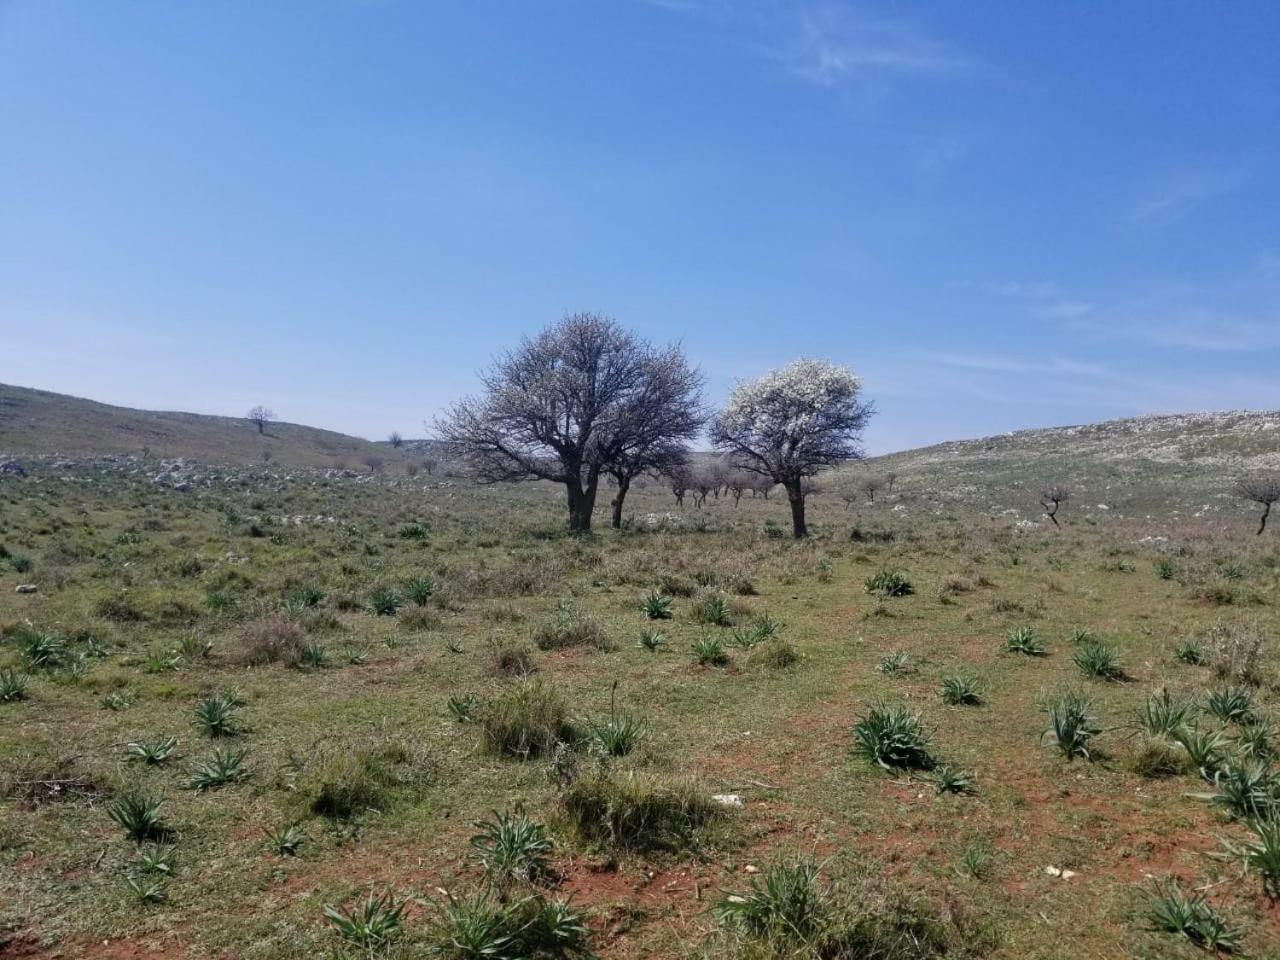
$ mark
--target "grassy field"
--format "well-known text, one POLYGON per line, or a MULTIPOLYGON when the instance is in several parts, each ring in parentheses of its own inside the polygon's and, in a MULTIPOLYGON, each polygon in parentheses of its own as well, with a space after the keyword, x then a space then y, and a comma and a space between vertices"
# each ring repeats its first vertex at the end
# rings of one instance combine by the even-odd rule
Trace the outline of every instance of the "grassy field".
POLYGON ((1280 924, 1259 871, 1237 849, 1255 838, 1248 814, 1280 803, 1271 757, 1280 552, 1215 475, 1192 463, 1195 484, 1116 463, 1062 463, 1083 493, 1065 509, 1063 530, 1038 522, 1032 488, 1060 465, 951 468, 932 455, 857 467, 898 472, 893 492, 846 508, 832 479, 811 505, 812 539, 788 540, 785 501, 723 498, 683 510, 656 484, 632 493, 628 528, 573 540, 561 534, 562 498, 547 485, 483 488, 427 476, 346 477, 268 469, 218 471, 180 492, 112 463, 24 460, 29 476, 0 478, 0 682, 0 764, 0 957, 576 956, 626 957, 1173 958, 1199 955, 1194 937, 1162 930, 1151 914, 1157 889, 1208 898, 1188 908, 1195 937, 1223 918, 1240 954, 1280 956, 1280 924), (1087 702, 1086 740, 1072 757, 1046 732, 1072 692, 1087 702), (460 946, 484 930, 509 939, 488 955, 460 946), (161 800, 160 825, 145 823, 146 800, 161 800), (1263 639, 1257 664, 1247 663, 1252 636, 1263 639), (858 747, 884 746, 882 767, 858 747), (875 723, 899 724, 891 744, 875 723))

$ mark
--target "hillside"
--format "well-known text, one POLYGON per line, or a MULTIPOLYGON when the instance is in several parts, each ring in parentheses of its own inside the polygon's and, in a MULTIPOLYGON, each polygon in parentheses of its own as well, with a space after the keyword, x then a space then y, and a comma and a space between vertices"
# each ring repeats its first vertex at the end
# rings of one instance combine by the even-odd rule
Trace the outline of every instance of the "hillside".
POLYGON ((864 476, 897 474, 916 497, 939 508, 964 507, 1037 516, 1036 493, 1045 482, 1068 482, 1074 491, 1072 511, 1087 516, 1102 512, 1176 516, 1205 516, 1243 509, 1230 490, 1236 478, 1251 471, 1280 470, 1280 412, 1231 411, 1127 418, 1088 425, 1027 430, 974 440, 954 441, 874 458, 842 472, 842 484, 864 476))
POLYGON ((283 422, 270 423, 262 435, 246 419, 184 413, 135 410, 40 390, 0 384, 0 455, 55 455, 70 456, 144 453, 160 458, 187 458, 210 464, 262 463, 267 451, 275 464, 300 467, 359 466, 367 456, 393 460, 400 455, 387 447, 336 432, 283 422))

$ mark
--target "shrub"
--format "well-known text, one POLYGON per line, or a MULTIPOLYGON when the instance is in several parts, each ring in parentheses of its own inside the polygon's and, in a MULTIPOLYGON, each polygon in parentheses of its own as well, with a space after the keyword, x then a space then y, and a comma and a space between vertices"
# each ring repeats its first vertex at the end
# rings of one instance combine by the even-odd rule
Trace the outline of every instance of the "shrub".
POLYGON ((417 607, 425 607, 431 600, 435 592, 435 582, 427 577, 415 577, 406 582, 404 596, 417 607))
POLYGON ((1154 929, 1183 936, 1202 949, 1224 953, 1234 952, 1240 945, 1239 933, 1207 902, 1204 893, 1195 893, 1190 896, 1184 895, 1176 883, 1170 882, 1158 887, 1149 904, 1148 913, 1154 929))
POLYGON ((930 736, 925 730, 919 715, 912 713, 903 706, 891 706, 881 703, 872 706, 867 713, 856 721, 853 730, 855 751, 886 770, 895 768, 916 769, 930 769, 934 764, 928 749, 930 736))
POLYGON ((1189 724, 1173 732, 1172 736, 1185 750, 1189 760, 1205 779, 1212 780, 1221 766, 1224 759, 1227 742, 1224 736, 1218 731, 1202 731, 1197 726, 1189 724))
POLYGON ((281 616, 273 615, 250 622, 241 630, 237 660, 246 665, 261 665, 279 663, 296 666, 303 662, 306 639, 303 629, 297 624, 281 616))
POLYGON ((578 739, 578 733, 569 717, 569 712, 561 695, 554 687, 537 679, 517 684, 492 701, 483 712, 481 718, 482 742, 489 753, 523 760, 550 753, 560 742, 573 743, 578 739))
POLYGON ((815 949, 811 956, 825 956, 816 949, 822 935, 827 932, 833 920, 832 890, 819 881, 819 869, 812 861, 803 861, 793 864, 772 864, 761 875, 752 878, 747 892, 721 901, 716 908, 716 916, 720 923, 737 927, 750 937, 774 945, 804 945, 815 949))
POLYGON ((502 888, 514 882, 537 883, 551 876, 550 855, 554 846, 544 826, 532 820, 521 810, 511 815, 494 811, 489 818, 477 823, 478 832, 470 838, 470 842, 489 880, 502 888))
POLYGON ((1147 739, 1134 752, 1129 763, 1130 768, 1137 774, 1146 778, 1161 778, 1181 774, 1187 770, 1188 758, 1185 752, 1161 738, 1147 739))
POLYGON ((148 765, 159 765, 171 758, 178 744, 177 738, 172 736, 164 736, 149 740, 136 741, 127 743, 125 749, 125 756, 131 760, 136 760, 148 765))
POLYGON ((788 669, 800 661, 801 655, 792 644, 784 639, 776 639, 765 643, 761 644, 751 651, 749 663, 753 666, 776 670, 788 669))
POLYGON ((399 625, 406 630, 416 632, 424 632, 438 629, 442 624, 442 619, 439 613, 432 609, 421 606, 415 606, 401 611, 398 618, 399 625))
POLYGON ((514 960, 518 958, 589 958, 594 956, 589 948, 589 930, 580 914, 567 903, 537 895, 506 903, 487 890, 482 894, 460 899, 450 896, 434 922, 431 943, 432 955, 448 960, 514 960))
POLYGON ((135 623, 145 620, 145 616, 139 608, 121 594, 116 596, 106 596, 99 599, 95 605, 95 611, 98 616, 111 621, 123 623, 135 623))
POLYGON ((944 702, 950 705, 978 705, 982 703, 981 687, 976 679, 965 674, 955 673, 943 678, 941 690, 941 696, 944 702))
POLYGON ((701 847, 705 828, 724 817, 726 808, 711 799, 690 782, 657 780, 633 775, 622 778, 602 774, 573 782, 561 796, 561 806, 568 822, 582 839, 600 846, 640 853, 662 851, 675 852, 701 847))
POLYGON ((1252 684, 1261 681, 1260 666, 1262 650, 1266 640, 1266 634, 1259 620, 1252 618, 1234 622, 1220 622, 1211 627, 1203 638, 1204 660, 1219 680, 1233 680, 1252 684))
POLYGON ((914 587, 903 573, 887 569, 882 570, 868 577, 864 582, 864 588, 867 593, 882 598, 900 597, 914 594, 914 587))
POLYGON ((1093 641, 1080 646, 1072 660, 1086 676, 1108 680, 1120 680, 1124 678, 1124 672, 1115 649, 1106 643, 1093 641))
POLYGON ((667 642, 667 638, 662 632, 650 629, 641 629, 637 641, 637 646, 650 652, 657 652, 666 646, 667 642))
POLYGON ((647 725, 643 719, 637 717, 628 711, 611 710, 610 716, 597 720, 589 719, 583 724, 593 747, 603 755, 617 757, 629 754, 646 733, 647 725))
POLYGON ((581 613, 571 601, 560 601, 548 619, 534 629, 533 640, 538 648, 545 651, 583 646, 590 646, 599 649, 609 649, 611 645, 603 626, 596 618, 581 613))
POLYGON ((1205 662, 1203 649, 1199 641, 1194 638, 1189 638, 1175 646, 1174 657, 1178 662, 1189 665, 1201 665, 1205 662))
POLYGON ((1263 764, 1252 762, 1240 763, 1230 763, 1214 773, 1213 782, 1219 792, 1215 794, 1195 794, 1199 799, 1203 799, 1223 808, 1233 817, 1241 819, 1269 817, 1280 810, 1280 775, 1263 764))
POLYGON ((1101 730, 1090 715, 1088 702, 1075 693, 1069 692, 1061 695, 1050 703, 1047 710, 1050 720, 1050 727, 1041 738, 1052 736, 1055 744, 1066 759, 1070 760, 1077 756, 1083 756, 1087 759, 1092 759, 1089 743, 1101 730))
POLYGON ((904 651, 899 650, 882 657, 877 665, 878 672, 890 677, 899 676, 908 673, 912 670, 908 654, 904 651))
POLYGON ((1005 649, 1011 652, 1015 652, 1030 656, 1044 656, 1047 652, 1039 640, 1033 628, 1029 625, 1022 625, 1010 631, 1006 636, 1005 649))
POLYGON ((972 780, 971 775, 949 764, 945 764, 937 766, 933 773, 933 781, 936 794, 940 795, 949 794, 962 794, 969 793, 972 788, 972 780))

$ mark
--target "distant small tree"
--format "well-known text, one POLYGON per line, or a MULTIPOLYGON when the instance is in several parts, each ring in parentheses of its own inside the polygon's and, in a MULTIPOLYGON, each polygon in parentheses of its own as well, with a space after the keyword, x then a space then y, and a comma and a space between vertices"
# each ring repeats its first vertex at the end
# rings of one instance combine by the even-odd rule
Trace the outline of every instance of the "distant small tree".
POLYGON ((685 496, 690 486, 691 471, 686 460, 679 463, 671 464, 664 468, 661 472, 677 502, 678 508, 683 506, 685 496))
POLYGON ((886 486, 889 493, 893 493, 894 486, 898 475, 894 472, 888 472, 883 475, 886 486))
POLYGON ((428 475, 433 475, 435 470, 439 464, 439 460, 434 457, 428 456, 422 458, 421 465, 428 475))
POLYGON ((264 463, 270 463, 273 458, 273 452, 269 449, 263 449, 261 452, 261 458, 264 463))
POLYGON ((383 471, 386 462, 384 458, 376 455, 366 455, 361 461, 372 473, 379 474, 383 471))
POLYGON ((703 507, 707 498, 717 487, 719 479, 715 466, 703 463, 696 466, 691 472, 689 479, 689 485, 694 495, 694 507, 703 507))
POLYGON ((404 444, 404 440, 401 434, 397 431, 392 431, 388 439, 392 447, 396 449, 402 448, 404 444))
POLYGON ((1047 516, 1056 527, 1060 526, 1057 515, 1063 504, 1072 498, 1072 488, 1064 483, 1054 482, 1046 485, 1041 491, 1040 502, 1047 516))
POLYGON ((737 466, 764 476, 785 487, 791 507, 794 537, 807 537, 804 481, 825 468, 863 455, 858 445, 862 431, 873 413, 873 406, 861 398, 861 382, 849 369, 823 360, 801 359, 758 379, 739 383, 732 392, 725 409, 713 420, 710 433, 714 445, 727 452, 737 466))
POLYGON ((251 407, 245 417, 256 426, 259 434, 264 434, 266 424, 276 419, 275 413, 270 409, 261 405, 251 407))
POLYGON ((419 471, 419 465, 412 462, 405 463, 405 472, 407 477, 411 478, 416 477, 419 471))
POLYGON ((874 503, 877 493, 884 485, 884 480, 879 477, 869 477, 862 480, 861 488, 870 503, 874 503))
POLYGON ((1240 478, 1236 485, 1236 494, 1263 507, 1257 535, 1261 535, 1265 529, 1273 504, 1280 501, 1280 474, 1260 474, 1240 478))

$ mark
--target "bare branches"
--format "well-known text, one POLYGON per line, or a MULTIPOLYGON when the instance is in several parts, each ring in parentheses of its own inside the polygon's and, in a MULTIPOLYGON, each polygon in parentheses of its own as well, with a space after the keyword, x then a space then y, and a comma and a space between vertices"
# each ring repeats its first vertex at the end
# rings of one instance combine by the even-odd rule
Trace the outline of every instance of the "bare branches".
POLYGON ((267 407, 262 405, 258 405, 251 408, 246 415, 246 419, 256 426, 260 434, 265 433, 265 427, 267 423, 276 419, 275 413, 267 407))
POLYGON ((1042 490, 1040 496, 1040 502, 1047 516, 1056 527, 1060 526, 1057 515, 1063 503, 1071 499, 1072 495, 1071 487, 1065 483, 1053 482, 1046 485, 1042 490))
POLYGON ((1280 474, 1256 474, 1240 478, 1237 482, 1235 489, 1237 495, 1244 499, 1257 503, 1263 507, 1257 535, 1261 535, 1265 529, 1273 504, 1280 501, 1280 474))

